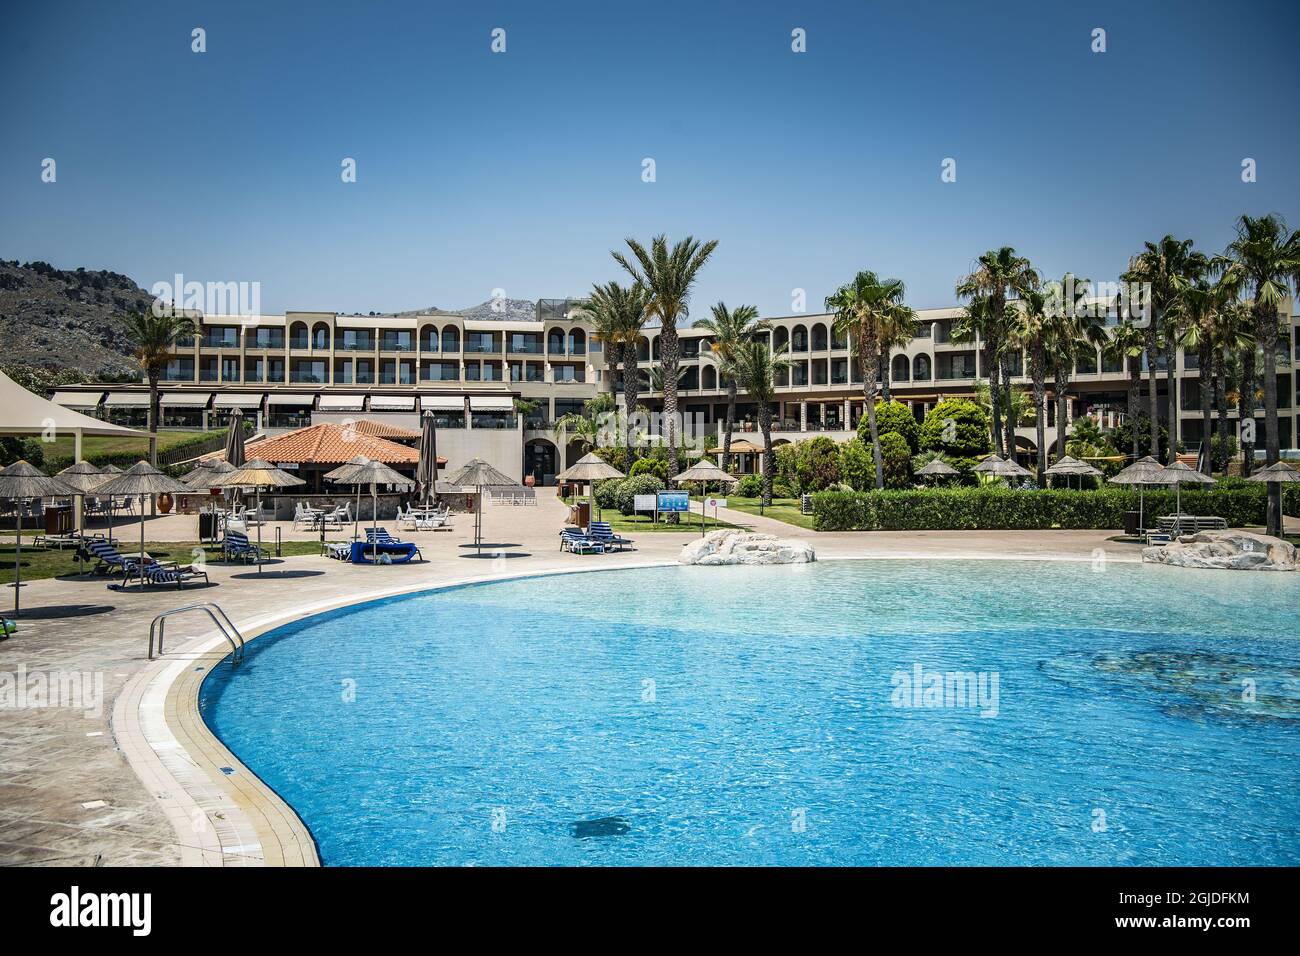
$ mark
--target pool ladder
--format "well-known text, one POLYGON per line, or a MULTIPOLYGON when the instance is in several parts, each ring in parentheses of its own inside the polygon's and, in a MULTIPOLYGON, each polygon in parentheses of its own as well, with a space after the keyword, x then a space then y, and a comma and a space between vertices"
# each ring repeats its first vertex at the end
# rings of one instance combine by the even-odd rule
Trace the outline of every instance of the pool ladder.
POLYGON ((217 604, 209 602, 201 602, 172 609, 161 613, 154 618, 150 627, 148 659, 154 660, 155 633, 157 637, 157 650, 160 657, 164 652, 163 645, 166 618, 192 611, 201 611, 205 613, 229 643, 232 649, 232 666, 237 664, 244 658, 245 640, 228 616, 217 604))

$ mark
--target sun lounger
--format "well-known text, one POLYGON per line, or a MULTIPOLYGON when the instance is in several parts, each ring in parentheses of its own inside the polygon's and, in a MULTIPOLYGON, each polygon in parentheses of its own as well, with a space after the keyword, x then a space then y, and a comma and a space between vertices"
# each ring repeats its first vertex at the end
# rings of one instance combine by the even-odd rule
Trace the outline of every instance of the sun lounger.
POLYGON ((252 544, 246 534, 239 531, 228 529, 224 538, 222 548, 223 560, 231 560, 235 559, 257 561, 265 558, 265 552, 256 545, 252 544))
POLYGON ((615 547, 619 550, 634 543, 630 540, 614 534, 610 522, 596 521, 590 522, 589 537, 608 548, 615 547))
POLYGON ((605 545, 601 542, 583 533, 579 527, 566 527, 560 533, 560 549, 579 554, 604 553, 605 545))
POLYGON ((139 580, 146 584, 176 585, 178 589, 183 588, 185 582, 202 577, 206 585, 210 583, 206 571, 196 569, 192 566, 181 566, 173 562, 164 564, 149 559, 142 567, 139 560, 125 557, 105 542, 90 541, 87 548, 102 565, 94 570, 119 570, 123 576, 121 584, 111 584, 110 588, 125 588, 132 579, 139 580))
POLYGON ((350 546, 350 561, 355 564, 376 563, 382 556, 387 555, 392 563, 406 563, 415 558, 423 559, 418 547, 413 543, 408 543, 392 540, 371 539, 366 542, 353 542, 350 546))

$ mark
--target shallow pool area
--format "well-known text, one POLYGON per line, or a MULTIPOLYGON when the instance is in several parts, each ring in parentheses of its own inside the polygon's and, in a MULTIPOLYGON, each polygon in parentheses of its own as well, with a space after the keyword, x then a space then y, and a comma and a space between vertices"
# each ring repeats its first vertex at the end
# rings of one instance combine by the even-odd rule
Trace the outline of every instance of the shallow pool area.
POLYGON ((325 865, 1251 865, 1300 863, 1300 574, 1197 571, 1122 563, 872 560, 781 567, 653 568, 528 578, 393 598, 302 620, 252 641, 244 665, 216 667, 201 687, 200 710, 213 733, 296 810, 315 838, 325 865))

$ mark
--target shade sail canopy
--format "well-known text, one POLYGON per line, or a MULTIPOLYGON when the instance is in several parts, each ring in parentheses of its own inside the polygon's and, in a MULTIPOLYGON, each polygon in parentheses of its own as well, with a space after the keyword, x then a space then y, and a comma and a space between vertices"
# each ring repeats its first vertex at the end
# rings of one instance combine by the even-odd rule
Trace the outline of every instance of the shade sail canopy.
POLYGON ((703 459, 688 469, 676 475, 672 480, 677 481, 700 481, 707 482, 714 481, 728 483, 738 483, 739 479, 723 470, 709 460, 703 459))
POLYGON ((305 484, 305 481, 276 467, 266 460, 255 459, 228 473, 216 476, 212 487, 252 488, 272 488, 287 487, 305 484))
POLYGON ((0 499, 18 499, 73 495, 80 493, 58 478, 46 475, 25 460, 20 460, 5 468, 0 470, 0 499))
POLYGON ((145 461, 141 461, 121 474, 107 480, 95 488, 96 494, 109 495, 144 495, 185 493, 191 490, 187 486, 163 473, 145 461))
POLYGON ((949 465, 940 459, 934 459, 916 472, 917 475, 924 476, 950 476, 960 474, 959 470, 949 465))
POLYGON ((510 478, 482 459, 474 458, 455 474, 446 479, 452 485, 484 487, 509 487, 517 486, 518 482, 510 478))
POLYGON ((1153 456, 1146 456, 1123 469, 1107 481, 1111 483, 1126 485, 1155 485, 1164 483, 1160 476, 1165 468, 1153 456))
POLYGON ((1284 462, 1279 461, 1249 476, 1246 480, 1255 482, 1278 483, 1291 483, 1300 482, 1300 472, 1284 462))
POLYGON ((101 421, 36 395, 19 385, 0 371, 0 435, 23 435, 40 434, 52 431, 55 435, 79 432, 84 435, 109 436, 146 436, 145 432, 101 421))
MULTIPOLYGON (((556 475, 557 480, 566 481, 578 481, 583 482, 625 477, 624 473, 611 466, 593 452, 586 455, 573 465, 556 475)), ((474 482, 464 482, 470 484, 474 482)))

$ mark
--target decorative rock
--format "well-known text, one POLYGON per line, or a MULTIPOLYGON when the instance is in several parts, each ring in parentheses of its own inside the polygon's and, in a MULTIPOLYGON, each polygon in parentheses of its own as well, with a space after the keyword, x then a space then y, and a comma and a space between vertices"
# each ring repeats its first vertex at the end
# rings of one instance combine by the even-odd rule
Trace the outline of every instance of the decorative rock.
POLYGON ((684 546, 679 557, 679 563, 691 565, 713 566, 718 565, 762 565, 810 563, 816 560, 815 552, 811 546, 801 540, 777 538, 773 535, 747 532, 731 529, 723 529, 711 532, 702 538, 684 546))
POLYGON ((1148 547, 1143 550, 1143 561, 1181 567, 1239 570, 1297 571, 1296 547, 1279 538, 1247 532, 1231 531, 1207 531, 1180 538, 1177 542, 1164 547, 1148 547))

